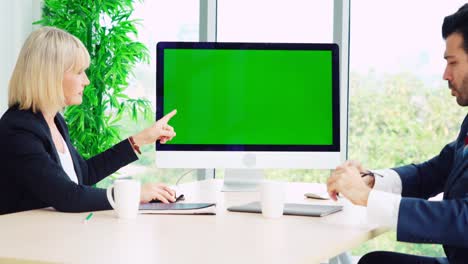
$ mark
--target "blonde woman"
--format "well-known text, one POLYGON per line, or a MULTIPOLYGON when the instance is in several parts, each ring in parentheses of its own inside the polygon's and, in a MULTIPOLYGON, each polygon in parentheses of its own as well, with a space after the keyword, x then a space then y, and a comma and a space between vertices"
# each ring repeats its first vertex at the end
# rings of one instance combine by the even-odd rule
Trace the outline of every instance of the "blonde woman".
MULTIPOLYGON (((59 112, 66 106, 81 104, 83 92, 89 81, 85 72, 90 62, 89 54, 80 40, 65 31, 50 27, 43 27, 33 32, 27 39, 20 53, 9 84, 9 108, 0 120, 0 158, 2 166, 0 177, 0 214, 9 213, 51 206, 60 211, 71 212, 78 212, 111 209, 104 189, 95 188, 91 186, 120 168, 138 159, 136 152, 139 146, 153 143, 159 139, 163 144, 175 136, 174 130, 167 122, 175 115, 175 111, 157 121, 154 125, 131 137, 122 141, 106 151, 87 160, 83 159, 71 144, 66 123, 59 112)), ((147 202, 156 199, 166 203, 175 201, 173 190, 163 184, 150 183, 142 186, 140 202, 147 202)))

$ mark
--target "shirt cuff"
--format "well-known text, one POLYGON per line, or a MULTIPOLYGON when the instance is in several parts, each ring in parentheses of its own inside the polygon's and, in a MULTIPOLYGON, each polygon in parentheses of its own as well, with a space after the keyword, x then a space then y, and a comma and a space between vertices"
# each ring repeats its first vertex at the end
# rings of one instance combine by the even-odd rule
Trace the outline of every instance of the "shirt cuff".
POLYGON ((375 175, 375 180, 373 189, 383 191, 401 195, 402 191, 402 183, 401 179, 399 175, 395 170, 389 169, 383 169, 379 170, 372 170, 372 171, 375 175))
POLYGON ((401 200, 401 196, 396 194, 386 192, 377 190, 371 190, 368 198, 367 211, 370 222, 377 223, 381 225, 395 229, 397 228, 398 217, 400 204, 401 200))

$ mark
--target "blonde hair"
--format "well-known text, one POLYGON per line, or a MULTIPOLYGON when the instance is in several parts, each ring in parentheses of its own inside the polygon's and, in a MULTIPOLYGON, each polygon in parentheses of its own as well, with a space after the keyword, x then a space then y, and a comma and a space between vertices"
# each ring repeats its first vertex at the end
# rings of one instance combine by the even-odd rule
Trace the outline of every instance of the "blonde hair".
POLYGON ((78 71, 88 67, 90 60, 89 53, 80 40, 74 36, 62 30, 52 27, 43 27, 31 33, 25 42, 21 50, 11 77, 9 84, 9 97, 8 102, 9 108, 17 104, 21 110, 30 109, 34 112, 57 112, 66 106, 65 101, 62 84, 64 73, 68 71, 78 71))

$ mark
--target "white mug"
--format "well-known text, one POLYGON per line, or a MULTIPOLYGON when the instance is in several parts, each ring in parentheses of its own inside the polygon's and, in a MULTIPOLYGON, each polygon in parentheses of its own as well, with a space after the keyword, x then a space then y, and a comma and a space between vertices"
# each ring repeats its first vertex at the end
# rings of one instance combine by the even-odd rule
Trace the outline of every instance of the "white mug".
POLYGON ((262 215, 267 218, 280 218, 283 214, 285 199, 285 183, 280 181, 276 181, 264 180, 260 185, 261 207, 262 211, 262 215))
POLYGON ((124 219, 131 219, 136 218, 139 209, 140 199, 141 185, 139 181, 129 179, 121 180, 117 179, 107 190, 107 197, 109 202, 112 207, 117 213, 118 217, 124 219), (113 198, 112 195, 112 189, 113 191, 113 198))

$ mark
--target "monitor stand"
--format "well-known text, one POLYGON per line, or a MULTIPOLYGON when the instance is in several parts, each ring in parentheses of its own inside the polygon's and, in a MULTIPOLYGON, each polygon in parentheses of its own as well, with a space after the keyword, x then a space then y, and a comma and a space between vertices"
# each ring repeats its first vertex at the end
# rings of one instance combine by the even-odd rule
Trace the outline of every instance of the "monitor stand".
POLYGON ((224 183, 221 191, 226 192, 251 192, 258 191, 259 184, 263 180, 264 176, 263 170, 259 169, 226 169, 225 172, 224 183))

